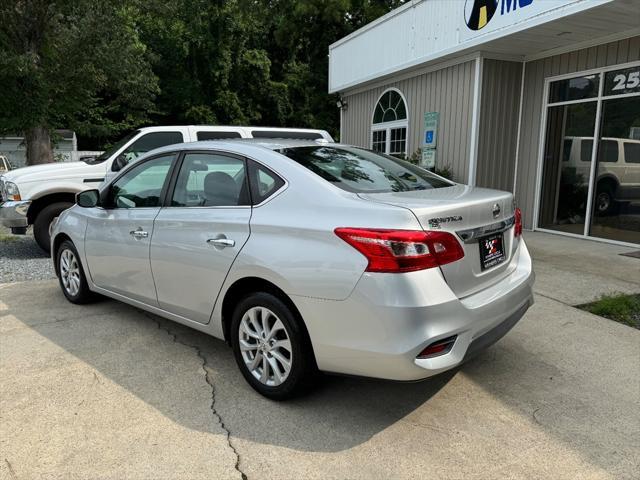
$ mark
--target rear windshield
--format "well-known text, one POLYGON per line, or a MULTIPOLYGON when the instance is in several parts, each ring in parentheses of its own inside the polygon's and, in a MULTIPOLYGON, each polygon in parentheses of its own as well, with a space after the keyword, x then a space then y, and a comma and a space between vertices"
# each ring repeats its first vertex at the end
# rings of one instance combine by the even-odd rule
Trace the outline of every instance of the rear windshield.
POLYGON ((354 147, 330 146, 306 146, 282 149, 278 151, 335 185, 349 192, 362 193, 399 192, 449 187, 454 184, 437 176, 428 171, 401 160, 385 155, 354 147))

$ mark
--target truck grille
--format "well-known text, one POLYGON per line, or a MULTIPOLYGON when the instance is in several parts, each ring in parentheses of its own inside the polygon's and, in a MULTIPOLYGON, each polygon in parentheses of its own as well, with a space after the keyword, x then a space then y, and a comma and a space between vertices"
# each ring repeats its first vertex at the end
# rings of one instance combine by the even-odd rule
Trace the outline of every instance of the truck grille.
POLYGON ((1 204, 4 200, 5 196, 4 186, 4 182, 0 176, 0 202, 1 204))

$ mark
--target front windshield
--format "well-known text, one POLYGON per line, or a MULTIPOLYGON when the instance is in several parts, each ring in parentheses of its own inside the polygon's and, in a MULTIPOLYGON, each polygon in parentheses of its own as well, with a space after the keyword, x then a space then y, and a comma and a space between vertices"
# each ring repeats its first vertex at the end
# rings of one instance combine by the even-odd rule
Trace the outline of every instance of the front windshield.
POLYGON ((115 143, 109 148, 97 157, 85 159, 85 163, 92 165, 104 162, 109 158, 119 149, 128 142, 141 131, 135 130, 122 138, 115 143))
POLYGON ((279 153, 283 154, 328 181, 345 190, 356 193, 401 192, 449 187, 454 184, 406 161, 360 148, 336 146, 307 146, 281 149, 279 153))

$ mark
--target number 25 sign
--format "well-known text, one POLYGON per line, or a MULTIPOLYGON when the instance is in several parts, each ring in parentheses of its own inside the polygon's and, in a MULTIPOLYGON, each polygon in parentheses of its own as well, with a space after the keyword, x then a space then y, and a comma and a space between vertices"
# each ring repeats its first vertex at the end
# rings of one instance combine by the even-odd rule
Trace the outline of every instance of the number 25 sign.
POLYGON ((606 73, 605 80, 605 95, 616 95, 628 93, 632 93, 640 91, 640 66, 630 68, 606 73))

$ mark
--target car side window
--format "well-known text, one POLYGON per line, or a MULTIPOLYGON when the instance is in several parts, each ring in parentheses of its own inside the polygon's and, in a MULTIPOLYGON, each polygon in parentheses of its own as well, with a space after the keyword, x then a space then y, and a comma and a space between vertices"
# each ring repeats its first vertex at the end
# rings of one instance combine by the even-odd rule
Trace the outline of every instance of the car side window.
POLYGON ((254 205, 260 204, 282 187, 285 183, 283 179, 266 167, 255 162, 251 161, 250 163, 251 179, 251 192, 252 200, 254 205))
POLYGON ((111 169, 119 170, 124 165, 128 164, 144 154, 154 149, 173 144, 183 143, 184 139, 182 133, 178 131, 169 131, 165 132, 153 132, 145 134, 136 140, 123 151, 119 156, 125 158, 121 165, 115 162, 111 169))
POLYGON ((245 161, 239 158, 215 153, 198 153, 194 152, 185 154, 177 179, 171 203, 175 207, 225 207, 249 205, 249 197, 245 170, 245 161))
POLYGON ((161 203, 162 190, 175 155, 171 154, 156 157, 132 168, 112 184, 110 193, 112 206, 116 208, 126 208, 159 207, 161 203))

